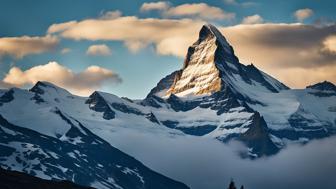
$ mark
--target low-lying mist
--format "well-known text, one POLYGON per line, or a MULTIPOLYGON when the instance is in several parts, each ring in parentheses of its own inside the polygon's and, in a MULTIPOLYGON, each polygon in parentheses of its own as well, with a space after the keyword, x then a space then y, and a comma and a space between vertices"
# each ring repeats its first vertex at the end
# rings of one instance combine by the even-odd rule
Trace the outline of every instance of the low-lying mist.
POLYGON ((240 143, 233 143, 226 145, 216 140, 196 137, 160 137, 160 141, 157 136, 130 132, 128 133, 119 133, 113 136, 110 141, 114 146, 133 156, 154 170, 167 176, 185 183, 194 189, 213 189, 226 188, 232 177, 240 188, 241 183, 247 189, 315 189, 319 188, 328 189, 336 189, 336 137, 312 141, 305 145, 291 145, 276 155, 264 158, 260 158, 256 160, 242 159, 237 155, 237 151, 246 150, 240 143))

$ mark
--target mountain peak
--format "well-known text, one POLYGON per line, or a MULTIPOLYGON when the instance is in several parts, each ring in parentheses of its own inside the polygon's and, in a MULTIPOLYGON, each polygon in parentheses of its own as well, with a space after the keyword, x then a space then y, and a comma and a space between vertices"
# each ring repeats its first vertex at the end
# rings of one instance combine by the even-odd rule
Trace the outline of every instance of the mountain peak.
POLYGON ((222 80, 225 75, 239 74, 242 68, 237 57, 235 56, 233 48, 219 30, 214 26, 210 24, 204 24, 200 31, 198 40, 192 45, 189 48, 185 59, 183 68, 175 74, 175 78, 173 83, 166 93, 166 95, 174 94, 178 96, 203 95, 209 95, 222 89, 224 85, 229 85, 222 80))
POLYGON ((221 35, 218 35, 218 29, 214 26, 210 24, 206 24, 204 25, 203 25, 199 33, 199 39, 203 39, 209 36, 214 36, 216 37, 221 35))
MULTIPOLYGON (((221 88, 221 71, 220 67, 229 69, 230 67, 224 65, 227 64, 237 64, 238 60, 234 54, 233 49, 228 43, 225 38, 216 27, 210 24, 205 24, 200 31, 198 40, 193 45, 189 47, 184 63, 183 69, 176 73, 174 81, 166 95, 175 94, 178 96, 211 94, 220 90, 221 88), (223 58, 223 60, 218 60, 223 58)), ((236 66, 234 65, 231 68, 236 66)))
POLYGON ((56 89, 56 86, 54 84, 44 81, 37 81, 35 85, 30 89, 30 91, 40 94, 44 94, 44 89, 47 88, 52 88, 56 89))
POLYGON ((37 94, 43 95, 44 93, 48 91, 50 94, 50 92, 54 93, 54 92, 58 93, 62 93, 66 95, 67 95, 71 94, 66 90, 60 87, 59 87, 52 83, 45 81, 37 81, 35 84, 29 91, 33 92, 37 94))
POLYGON ((199 39, 200 41, 205 39, 209 37, 214 37, 223 45, 227 47, 230 47, 226 39, 222 34, 216 27, 211 24, 206 24, 204 25, 203 25, 199 33, 199 39))
POLYGON ((199 37, 197 41, 194 45, 196 44, 200 44, 203 40, 204 41, 214 40, 218 46, 219 46, 229 54, 235 55, 234 54, 233 49, 221 32, 214 26, 210 24, 207 24, 203 25, 199 33, 199 37))
POLYGON ((228 87, 230 88, 233 93, 238 94, 239 98, 249 97, 252 90, 259 90, 267 92, 278 92, 284 89, 289 89, 285 85, 263 72, 261 71, 253 65, 246 66, 240 63, 238 58, 235 54, 233 48, 219 30, 214 26, 210 24, 204 24, 200 30, 198 40, 189 47, 184 62, 183 68, 177 71, 160 81, 159 85, 152 90, 156 95, 165 98, 173 94, 179 97, 194 96, 200 97, 199 96, 209 95, 223 90, 228 87))
POLYGON ((327 91, 335 91, 336 93, 336 86, 332 83, 328 81, 322 81, 324 82, 320 82, 313 85, 307 86, 306 88, 314 89, 318 90, 327 91))

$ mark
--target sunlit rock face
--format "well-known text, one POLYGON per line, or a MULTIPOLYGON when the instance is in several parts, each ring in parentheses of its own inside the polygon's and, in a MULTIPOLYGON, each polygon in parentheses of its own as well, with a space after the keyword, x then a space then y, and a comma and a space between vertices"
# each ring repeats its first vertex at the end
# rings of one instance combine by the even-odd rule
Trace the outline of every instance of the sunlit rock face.
MULTIPOLYGON (((255 101, 252 96, 250 89, 259 88, 264 91, 275 93, 288 88, 280 82, 261 71, 253 65, 245 65, 240 63, 232 47, 218 29, 211 25, 208 24, 203 26, 199 33, 199 38, 193 45, 189 47, 182 69, 174 73, 174 80, 170 87, 164 90, 160 88, 161 92, 156 95, 163 97, 168 97, 173 94, 179 97, 209 95, 221 91, 228 86, 237 96, 243 100, 250 99, 251 101, 255 101)), ((160 83, 170 83, 168 78, 160 83)), ((172 77, 170 75, 170 82, 172 77)))
MULTIPOLYGON (((188 52, 185 59, 183 69, 177 73, 173 84, 167 92, 167 94, 175 94, 178 96, 183 96, 191 94, 201 95, 204 94, 210 94, 216 92, 220 90, 222 81, 221 82, 220 71, 216 64, 217 54, 222 54, 229 60, 234 59, 234 54, 231 47, 217 29, 210 25, 204 25, 201 30, 199 34, 199 38, 193 45, 189 47, 188 52)), ((217 62, 222 64, 222 62, 217 62)))

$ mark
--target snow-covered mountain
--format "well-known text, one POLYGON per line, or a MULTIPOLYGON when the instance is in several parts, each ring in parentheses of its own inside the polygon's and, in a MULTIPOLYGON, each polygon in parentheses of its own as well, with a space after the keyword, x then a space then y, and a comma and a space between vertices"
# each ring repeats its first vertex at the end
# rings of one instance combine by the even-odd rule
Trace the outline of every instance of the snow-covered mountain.
POLYGON ((0 163, 1 167, 23 171, 43 178, 66 179, 83 185, 104 188, 188 188, 184 185, 152 171, 133 158, 125 154, 130 152, 127 147, 122 149, 124 153, 112 146, 120 147, 115 138, 126 141, 135 140, 127 133, 132 133, 157 140, 164 138, 185 138, 192 137, 216 139, 224 143, 235 140, 243 142, 250 151, 241 156, 255 158, 262 156, 275 154, 289 143, 306 143, 313 139, 321 138, 336 134, 336 86, 329 82, 318 83, 303 89, 291 89, 254 66, 241 64, 235 55, 232 47, 221 33, 213 25, 204 25, 200 31, 199 38, 188 50, 182 69, 174 72, 162 79, 149 93, 145 99, 136 101, 97 91, 86 97, 80 97, 48 82, 39 82, 29 90, 14 88, 0 91, 0 134, 0 163))
POLYGON ((315 138, 321 138, 334 134, 336 127, 336 114, 334 110, 336 105, 335 87, 332 83, 324 82, 302 89, 291 90, 283 84, 254 66, 241 64, 235 55, 233 49, 221 33, 213 25, 204 25, 200 31, 199 38, 189 49, 182 69, 173 73, 161 80, 142 103, 142 104, 156 108, 153 111, 160 122, 168 127, 178 129, 188 134, 215 138, 224 142, 234 139, 242 141, 251 149, 250 156, 257 156, 274 154, 288 143, 295 142, 305 142, 315 138), (158 102, 163 101, 169 108, 158 108, 158 102), (170 115, 166 116, 168 111, 170 115))
MULTIPOLYGON (((78 119, 81 116, 88 116, 84 113, 93 113, 89 116, 95 117, 94 111, 90 112, 90 107, 85 103, 90 99, 76 97, 64 90, 49 83, 39 82, 29 91, 18 89, 10 89, 1 97, 0 130, 0 164, 3 168, 20 171, 45 179, 49 179, 68 180, 86 186, 90 186, 101 189, 108 188, 124 189, 145 188, 188 188, 187 186, 157 173, 151 170, 135 159, 115 148, 110 144, 93 133, 81 123, 86 123, 83 118, 78 119), (79 117, 72 117, 77 113, 79 117), (71 105, 75 107, 70 109, 71 105)), ((99 124, 99 119, 94 123, 99 124)), ((105 119, 100 115, 96 116, 105 119)))

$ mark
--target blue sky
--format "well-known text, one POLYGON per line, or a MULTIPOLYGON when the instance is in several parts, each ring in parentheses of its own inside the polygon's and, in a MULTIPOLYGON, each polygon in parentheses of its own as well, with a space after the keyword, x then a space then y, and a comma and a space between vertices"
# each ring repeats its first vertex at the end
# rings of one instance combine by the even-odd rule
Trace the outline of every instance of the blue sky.
MULTIPOLYGON (((8 86, 30 87, 34 81, 33 72, 24 72, 40 65, 45 65, 51 62, 56 62, 60 66, 72 71, 71 74, 75 75, 93 65, 110 71, 123 81, 116 82, 107 72, 106 77, 95 79, 84 93, 88 94, 93 90, 101 90, 132 98, 143 98, 148 92, 162 78, 173 71, 180 69, 183 63, 183 53, 166 53, 158 51, 158 47, 165 38, 156 39, 152 36, 147 36, 152 39, 147 41, 144 37, 140 39, 141 43, 146 43, 143 47, 137 48, 137 52, 133 52, 125 45, 130 39, 123 36, 117 39, 103 36, 93 39, 83 34, 78 41, 74 33, 68 36, 60 31, 53 33, 47 32, 50 26, 54 24, 66 23, 70 21, 84 21, 90 19, 98 19, 112 11, 120 11, 117 19, 134 15, 139 23, 142 19, 155 18, 160 21, 166 19, 179 22, 184 19, 188 19, 192 23, 180 28, 197 28, 196 22, 211 22, 223 31, 236 31, 241 24, 243 19, 249 16, 258 15, 258 19, 248 25, 258 24, 267 29, 270 25, 276 28, 271 34, 265 33, 275 38, 284 38, 294 39, 293 43, 286 43, 286 49, 290 49, 291 45, 299 44, 297 48, 305 49, 300 43, 309 45, 307 52, 299 51, 297 52, 311 54, 309 50, 316 52, 316 48, 327 49, 328 56, 324 57, 324 53, 311 57, 316 62, 304 64, 305 59, 296 59, 295 54, 291 55, 294 66, 289 63, 282 65, 285 60, 279 63, 269 64, 263 63, 273 59, 263 60, 259 57, 255 57, 244 49, 237 54, 244 59, 252 60, 258 66, 293 87, 302 87, 309 82, 315 82, 319 80, 333 80, 335 68, 335 53, 334 38, 336 31, 334 25, 336 14, 334 10, 336 6, 336 1, 297 0, 279 1, 254 0, 248 1, 209 0, 205 1, 179 1, 173 0, 164 2, 168 5, 167 9, 140 11, 142 4, 156 1, 104 0, 61 0, 57 1, 45 0, 1 0, 0 5, 0 75, 3 87, 8 86), (43 37, 47 36, 57 38, 58 42, 37 53, 26 53, 22 56, 19 56, 7 49, 1 50, 8 47, 1 46, 1 39, 13 42, 10 38, 14 38, 19 41, 13 44, 19 48, 22 36, 34 37, 43 37), (229 13, 235 15, 231 18, 227 18, 221 15, 217 18, 209 18, 197 13, 191 15, 183 14, 167 16, 169 11, 181 5, 201 4, 220 10, 224 14, 229 13), (107 55, 98 50, 98 54, 93 56, 86 53, 90 45, 105 45, 110 49, 111 53, 107 55), (296 27, 289 24, 298 23, 304 26, 314 27, 306 30, 299 29, 283 34, 283 28, 278 30, 280 23, 286 23, 291 28, 296 27), (285 72, 299 77, 312 72, 318 70, 317 76, 308 81, 298 79, 287 82, 285 72), (303 39, 297 41, 291 34, 300 35, 305 35, 307 41, 316 37, 316 44, 307 44, 303 39), (19 68, 24 74, 13 75, 5 79, 13 67, 19 68), (301 20, 295 14, 296 10, 308 10, 301 20), (70 50, 66 53, 61 53, 65 48, 70 50), (282 36, 273 36, 280 32, 282 36), (230 26, 235 28, 226 30, 230 26), (326 47, 320 47, 322 43, 326 47)), ((59 85, 68 89, 73 92, 85 88, 85 84, 74 81, 59 81, 59 85)), ((235 49, 240 49, 240 45, 252 47, 250 43, 239 42, 238 36, 229 33, 227 38, 232 40, 235 49)), ((190 37, 188 41, 195 41, 199 30, 195 29, 195 36, 190 37)), ((80 74, 75 77, 81 82, 85 81, 80 74)), ((252 40, 256 43, 265 44, 265 40, 252 40)), ((176 48, 182 46, 179 41, 175 41, 176 48)), ((133 30, 136 31, 141 26, 135 25, 133 30)), ((256 35, 249 38, 261 39, 256 35)), ((37 48, 33 44, 30 48, 37 48)), ((37 68, 35 72, 42 72, 37 68)), ((54 74, 50 70, 49 76, 54 74)), ((58 74, 54 77, 63 77, 58 74)), ((42 75, 37 78, 46 78, 42 75)), ((170 29, 174 26, 166 26, 170 29)), ((273 46, 277 46, 271 40, 273 46)), ((58 80, 54 78, 50 82, 58 80)), ((89 72, 93 74, 97 72, 89 72)))

